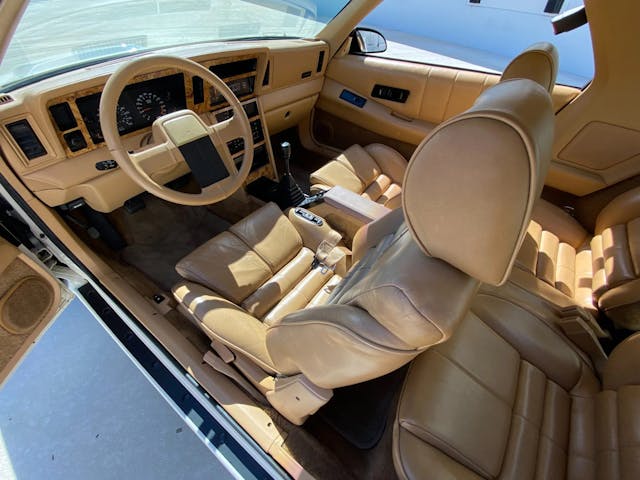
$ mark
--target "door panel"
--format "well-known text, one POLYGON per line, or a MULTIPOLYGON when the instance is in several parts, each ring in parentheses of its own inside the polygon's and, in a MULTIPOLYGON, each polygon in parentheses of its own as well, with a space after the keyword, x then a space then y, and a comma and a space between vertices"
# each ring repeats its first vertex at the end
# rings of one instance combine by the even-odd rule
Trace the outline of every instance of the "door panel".
MULTIPOLYGON (((317 108, 377 134, 393 138, 416 146, 435 126, 470 107, 481 92, 498 82, 499 75, 457 69, 361 55, 346 55, 334 58, 328 65, 325 83, 317 104, 317 108), (410 91, 407 101, 403 103, 372 97, 375 85, 381 85, 410 91), (367 100, 363 107, 355 106, 339 97, 345 88, 367 100)), ((558 86, 553 93, 554 107, 557 112, 581 92, 576 88, 558 86)), ((354 138, 352 143, 360 142, 359 138, 354 138)))
POLYGON ((59 282, 39 264, 17 248, 0 237, 0 382, 4 381, 37 337, 55 316, 68 296, 59 282))

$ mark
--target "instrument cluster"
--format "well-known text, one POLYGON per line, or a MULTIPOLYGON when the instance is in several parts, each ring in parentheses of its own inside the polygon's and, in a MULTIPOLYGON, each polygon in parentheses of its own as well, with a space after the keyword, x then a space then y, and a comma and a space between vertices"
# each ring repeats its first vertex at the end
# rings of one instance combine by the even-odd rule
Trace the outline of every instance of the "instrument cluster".
MULTIPOLYGON (((149 80, 128 85, 123 91, 117 106, 117 126, 120 134, 126 134, 150 126, 157 117, 182 109, 186 108, 186 99, 183 73, 149 80)), ((76 104, 94 144, 102 143, 104 139, 100 126, 99 106, 101 93, 94 94, 82 97, 76 99, 76 104)))

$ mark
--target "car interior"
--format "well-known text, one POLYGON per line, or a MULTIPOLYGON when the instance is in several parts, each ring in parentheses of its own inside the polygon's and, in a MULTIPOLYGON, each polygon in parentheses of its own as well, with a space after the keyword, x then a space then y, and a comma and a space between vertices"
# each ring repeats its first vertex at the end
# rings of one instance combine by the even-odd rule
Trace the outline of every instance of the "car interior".
MULTIPOLYGON (((584 0, 596 68, 593 80, 583 89, 555 83, 561 58, 551 42, 537 42, 522 51, 498 74, 392 59, 369 53, 358 25, 378 0, 352 0, 312 39, 265 39, 176 46, 69 70, 0 94, 0 170, 5 188, 11 188, 95 278, 291 477, 299 478, 530 478, 619 479, 640 477, 640 313, 640 109, 636 108, 640 61, 630 48, 636 40, 640 5, 631 1, 584 0)), ((2 239, 0 243, 0 269, 20 266, 0 279, 1 349, 13 354, 29 336, 62 296, 50 281, 38 281, 43 266, 2 239), (27 306, 25 294, 41 299, 27 306)))

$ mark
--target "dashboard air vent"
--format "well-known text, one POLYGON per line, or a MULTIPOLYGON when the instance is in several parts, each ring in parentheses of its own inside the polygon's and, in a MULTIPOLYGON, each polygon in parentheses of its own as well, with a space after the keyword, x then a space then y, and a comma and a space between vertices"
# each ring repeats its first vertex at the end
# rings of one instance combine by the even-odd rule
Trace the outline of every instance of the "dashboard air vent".
POLYGON ((24 154, 29 160, 45 155, 47 153, 44 147, 38 138, 27 120, 21 120, 6 125, 7 129, 24 154))
POLYGON ((13 100, 13 98, 8 94, 0 94, 0 105, 12 102, 13 100))
POLYGON ((268 61, 267 64, 264 75, 262 83, 262 86, 267 86, 269 85, 270 67, 270 61, 268 61))

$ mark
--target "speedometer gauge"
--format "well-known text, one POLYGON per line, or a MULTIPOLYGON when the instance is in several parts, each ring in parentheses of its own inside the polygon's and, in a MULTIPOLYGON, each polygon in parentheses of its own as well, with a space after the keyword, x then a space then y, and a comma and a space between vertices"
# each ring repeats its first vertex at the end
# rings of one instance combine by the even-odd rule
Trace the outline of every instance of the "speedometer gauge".
POLYGON ((117 127, 119 132, 122 133, 126 132, 134 126, 134 120, 132 115, 130 111, 125 107, 118 105, 117 110, 117 127))
POLYGON ((156 94, 151 92, 142 92, 136 99, 136 107, 140 115, 147 121, 153 121, 158 117, 167 114, 167 107, 163 99, 156 94))

